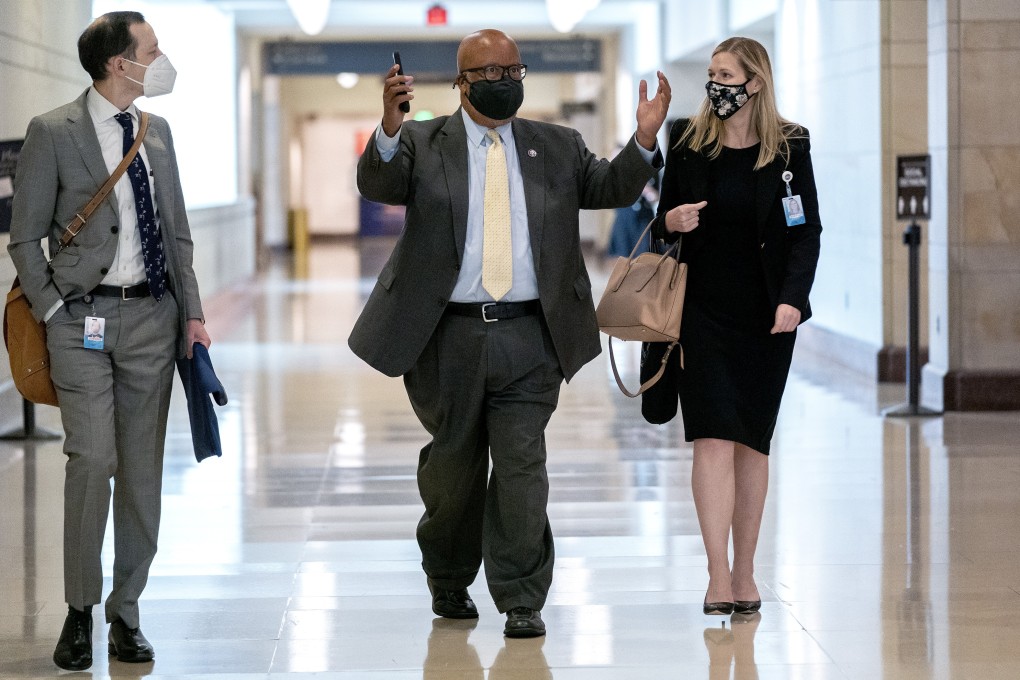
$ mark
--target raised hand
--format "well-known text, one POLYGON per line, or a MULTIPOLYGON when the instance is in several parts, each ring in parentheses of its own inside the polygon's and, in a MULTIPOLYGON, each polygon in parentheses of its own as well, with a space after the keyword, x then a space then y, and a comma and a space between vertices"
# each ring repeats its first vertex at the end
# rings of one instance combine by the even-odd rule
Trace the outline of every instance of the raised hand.
POLYGON ((639 97, 636 115, 637 121, 636 141, 646 149, 650 150, 654 149, 656 136, 666 117, 671 99, 671 92, 669 83, 664 74, 658 70, 658 88, 654 97, 648 99, 647 94, 648 90, 646 80, 641 80, 639 84, 639 97))

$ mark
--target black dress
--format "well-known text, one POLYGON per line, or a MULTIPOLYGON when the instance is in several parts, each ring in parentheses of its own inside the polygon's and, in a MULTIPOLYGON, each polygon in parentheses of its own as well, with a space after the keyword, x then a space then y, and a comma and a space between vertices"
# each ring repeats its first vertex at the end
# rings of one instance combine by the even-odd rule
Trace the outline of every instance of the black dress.
POLYGON ((769 301, 755 224, 756 163, 759 145, 743 149, 724 148, 719 156, 708 164, 708 205, 702 210, 698 229, 706 230, 695 256, 689 261, 688 282, 680 337, 685 366, 679 375, 679 396, 687 441, 709 437, 737 442, 767 455, 791 363, 796 332, 771 334, 776 312, 769 301))

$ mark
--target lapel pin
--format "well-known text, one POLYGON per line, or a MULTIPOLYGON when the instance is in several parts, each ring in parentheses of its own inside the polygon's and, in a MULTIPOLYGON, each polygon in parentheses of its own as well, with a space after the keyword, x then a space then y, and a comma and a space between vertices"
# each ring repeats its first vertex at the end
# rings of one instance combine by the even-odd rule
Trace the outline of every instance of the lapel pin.
POLYGON ((529 149, 528 152, 528 156, 532 158, 536 157, 537 155, 537 151, 533 149, 529 149))

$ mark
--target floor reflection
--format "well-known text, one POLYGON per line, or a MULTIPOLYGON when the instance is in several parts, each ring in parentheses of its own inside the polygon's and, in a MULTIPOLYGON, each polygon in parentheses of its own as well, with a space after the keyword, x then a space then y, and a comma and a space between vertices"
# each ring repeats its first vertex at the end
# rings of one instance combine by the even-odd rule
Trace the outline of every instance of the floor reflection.
POLYGON ((495 660, 489 670, 488 680, 551 680, 553 676, 543 652, 543 647, 547 641, 544 637, 530 639, 506 640, 504 646, 498 652, 495 660))
POLYGON ((478 620, 459 620, 435 618, 432 623, 432 629, 428 638, 428 651, 423 664, 423 680, 445 680, 449 678, 460 680, 484 680, 485 672, 478 654, 473 644, 469 643, 469 636, 476 628, 478 620))
MULTIPOLYGON (((556 538, 557 567, 544 617, 550 633, 537 640, 509 640, 481 577, 470 591, 482 614, 475 623, 434 619, 413 532, 422 509, 415 482, 415 462, 426 437, 410 409, 400 381, 376 375, 349 352, 345 340, 392 242, 316 244, 300 280, 280 261, 256 281, 208 300, 213 361, 231 400, 217 411, 225 456, 197 464, 191 451, 186 404, 179 393, 173 399, 166 457, 160 547, 141 606, 143 630, 156 647, 156 663, 139 668, 97 654, 91 677, 298 679, 315 675, 335 680, 481 679, 644 680, 651 678, 750 678, 784 680, 1014 679, 1020 676, 1020 521, 1019 413, 953 414, 922 420, 882 418, 881 408, 902 401, 903 386, 871 386, 798 354, 773 441, 770 489, 759 545, 757 579, 764 602, 761 615, 721 620, 700 613, 708 575, 689 486, 691 457, 679 420, 656 428, 641 421, 638 402, 621 396, 604 355, 587 366, 565 388, 547 433, 551 486, 549 514, 556 538)), ((61 543, 63 459, 58 441, 0 441, 0 588, 9 607, 0 619, 0 678, 53 677, 51 654, 64 616, 61 543)), ((637 350, 630 342, 619 347, 620 374, 629 385, 637 381, 637 350)), ((60 430, 57 410, 43 406, 36 411, 40 429, 60 430)), ((592 260, 592 277, 597 297, 609 268, 592 260)), ((14 427, 19 405, 4 405, 2 426, 14 427)), ((97 615, 94 642, 103 652, 107 628, 97 615)), ((112 542, 105 553, 104 573, 112 574, 112 542)))
POLYGON ((717 627, 706 628, 703 633, 704 643, 709 656, 708 675, 710 680, 758 680, 759 676, 755 660, 754 637, 761 620, 761 614, 757 612, 752 614, 736 614, 731 617, 730 627, 724 622, 717 627))
POLYGON ((477 626, 478 620, 454 620, 437 618, 432 621, 432 629, 428 638, 428 650, 423 666, 423 680, 544 680, 551 680, 553 676, 543 652, 545 638, 506 640, 487 670, 483 665, 475 646, 468 640, 477 626))

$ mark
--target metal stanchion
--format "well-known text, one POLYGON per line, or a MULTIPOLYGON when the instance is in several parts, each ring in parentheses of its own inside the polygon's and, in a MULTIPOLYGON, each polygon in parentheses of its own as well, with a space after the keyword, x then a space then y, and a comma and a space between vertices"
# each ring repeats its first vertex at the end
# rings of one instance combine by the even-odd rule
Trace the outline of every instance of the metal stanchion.
POLYGON ((0 440, 39 440, 58 439, 62 437, 62 434, 42 429, 36 427, 35 418, 35 404, 22 398, 23 406, 23 428, 0 434, 0 440))
POLYGON ((909 248, 908 327, 907 368, 908 403, 883 410, 883 416, 929 416, 940 415, 942 413, 919 405, 920 379, 919 324, 919 256, 921 240, 921 228, 916 222, 912 222, 904 232, 903 241, 909 248))

